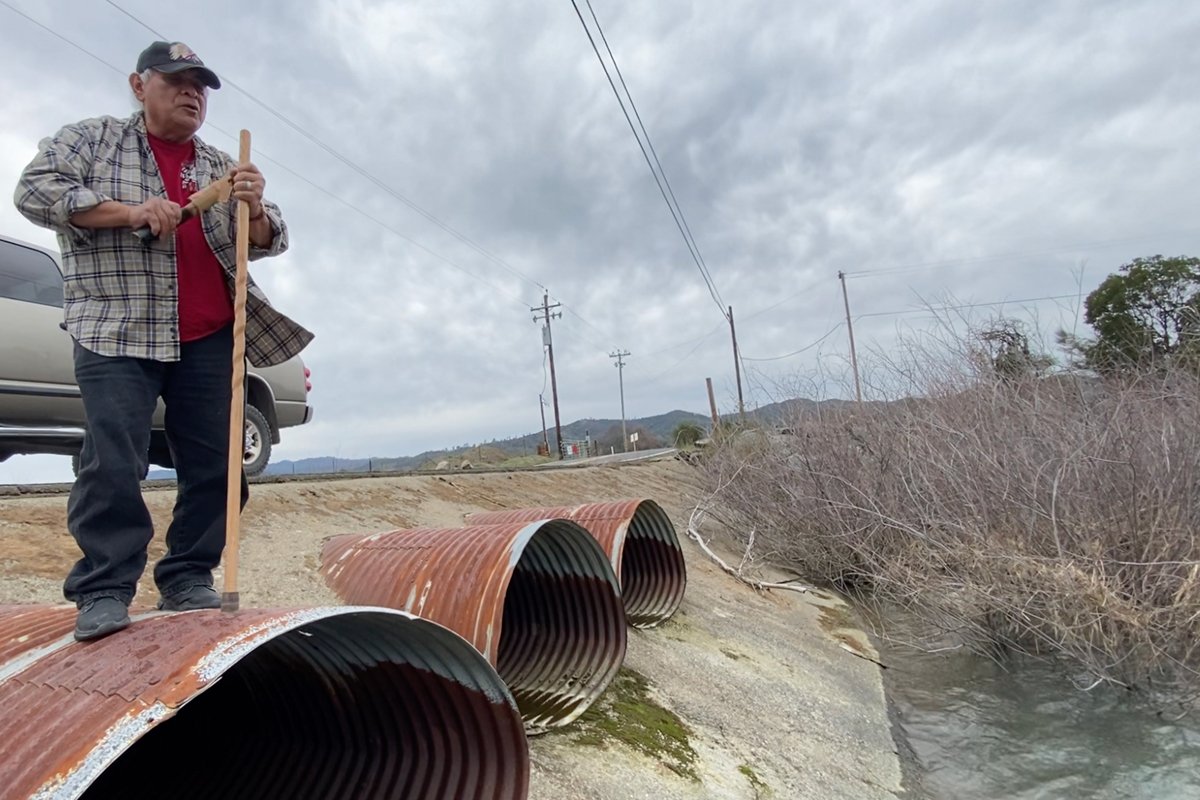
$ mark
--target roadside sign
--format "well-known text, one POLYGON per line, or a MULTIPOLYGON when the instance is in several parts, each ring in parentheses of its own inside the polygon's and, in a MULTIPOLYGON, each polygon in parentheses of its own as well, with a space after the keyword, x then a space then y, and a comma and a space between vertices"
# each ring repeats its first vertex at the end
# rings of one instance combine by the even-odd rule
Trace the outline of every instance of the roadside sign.
POLYGON ((639 439, 639 432, 635 432, 629 435, 629 437, 631 442, 637 442, 639 439))

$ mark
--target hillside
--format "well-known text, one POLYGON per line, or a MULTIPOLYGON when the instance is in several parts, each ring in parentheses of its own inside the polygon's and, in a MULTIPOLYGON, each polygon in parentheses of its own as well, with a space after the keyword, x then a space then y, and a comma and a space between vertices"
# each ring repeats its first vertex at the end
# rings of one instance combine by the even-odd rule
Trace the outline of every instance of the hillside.
MULTIPOLYGON (((404 456, 379 456, 351 459, 324 456, 293 461, 283 460, 269 464, 264 474, 271 475, 304 474, 339 472, 375 472, 408 471, 432 468, 444 460, 456 467, 465 459, 476 465, 500 463, 499 453, 511 458, 534 455, 542 439, 541 430, 515 437, 461 445, 404 456)), ((692 421, 707 429, 711 425, 708 417, 688 411, 675 410, 663 414, 626 420, 626 429, 631 432, 640 429, 653 434, 662 441, 668 441, 679 422, 692 421)), ((582 441, 589 437, 596 440, 611 430, 620 431, 621 420, 587 418, 562 425, 563 441, 582 441)), ((546 431, 552 448, 554 444, 555 434, 551 420, 546 431)))
MULTIPOLYGON (((372 472, 402 472, 435 468, 443 460, 455 468, 467 460, 476 466, 503 464, 506 460, 535 455, 542 438, 541 430, 518 436, 477 443, 462 444, 412 455, 394 456, 377 455, 365 458, 338 458, 326 456, 295 460, 272 461, 264 474, 273 475, 372 472)), ((625 427, 628 432, 645 431, 670 446, 672 433, 681 422, 693 422, 708 430, 711 426, 710 416, 683 410, 673 410, 659 415, 628 419, 625 427)), ((798 414, 811 413, 827 405, 839 405, 848 401, 836 400, 818 401, 802 398, 796 398, 761 406, 747 412, 747 416, 761 425, 776 425, 798 414)), ((594 441, 600 441, 608 434, 620 431, 620 419, 584 418, 562 425, 563 441, 583 441, 589 437, 594 441)), ((552 420, 548 420, 547 435, 552 448, 555 436, 552 420)), ((739 415, 732 413, 721 416, 723 422, 735 422, 739 415)))

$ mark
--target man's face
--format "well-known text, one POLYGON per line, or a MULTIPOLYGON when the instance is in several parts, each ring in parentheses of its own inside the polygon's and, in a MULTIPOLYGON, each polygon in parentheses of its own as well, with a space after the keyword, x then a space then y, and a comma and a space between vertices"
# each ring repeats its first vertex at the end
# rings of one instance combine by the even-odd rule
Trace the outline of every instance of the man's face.
POLYGON ((204 122, 206 111, 207 89, 191 69, 169 74, 151 70, 149 78, 143 82, 138 75, 132 76, 131 82, 135 95, 144 105, 148 130, 156 136, 173 141, 186 141, 196 133, 204 122))

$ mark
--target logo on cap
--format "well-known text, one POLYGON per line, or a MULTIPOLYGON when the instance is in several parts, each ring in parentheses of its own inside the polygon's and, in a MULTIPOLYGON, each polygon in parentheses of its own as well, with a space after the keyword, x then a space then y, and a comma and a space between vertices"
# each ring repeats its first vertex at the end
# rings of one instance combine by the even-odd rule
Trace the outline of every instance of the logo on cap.
POLYGON ((185 44, 180 42, 176 42, 170 46, 169 54, 172 61, 187 61, 195 63, 202 63, 197 55, 185 44))

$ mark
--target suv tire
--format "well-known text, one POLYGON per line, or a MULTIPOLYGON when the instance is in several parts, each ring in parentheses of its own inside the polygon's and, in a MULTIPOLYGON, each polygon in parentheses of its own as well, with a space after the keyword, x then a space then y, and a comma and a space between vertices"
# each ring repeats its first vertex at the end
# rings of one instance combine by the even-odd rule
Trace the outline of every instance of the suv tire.
POLYGON ((243 464, 245 474, 249 477, 256 476, 264 471, 269 461, 272 447, 272 433, 270 425, 264 414, 252 405, 247 404, 245 408, 245 444, 243 464))

